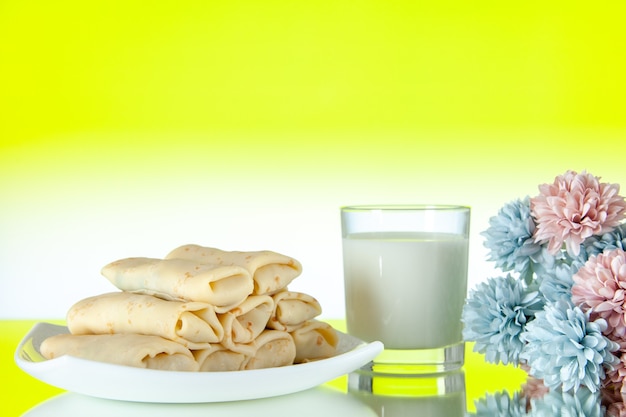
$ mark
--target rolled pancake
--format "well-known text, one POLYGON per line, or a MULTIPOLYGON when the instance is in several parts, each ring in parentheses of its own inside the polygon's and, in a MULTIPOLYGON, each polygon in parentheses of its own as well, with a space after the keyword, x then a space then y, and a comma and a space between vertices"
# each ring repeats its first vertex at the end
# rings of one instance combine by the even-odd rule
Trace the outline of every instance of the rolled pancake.
MULTIPOLYGON (((253 296, 248 297, 245 301, 238 306, 227 313, 219 314, 218 318, 224 330, 224 337, 221 343, 228 348, 237 351, 241 351, 238 345, 251 343, 258 337, 265 328, 272 313, 274 306, 273 299, 269 296, 253 296)), ((246 353, 250 351, 246 348, 242 351, 246 353)))
POLYGON ((302 265, 294 258, 271 251, 251 251, 247 252, 237 251, 224 251, 219 249, 201 246, 193 244, 187 244, 172 250, 165 259, 188 259, 203 263, 222 265, 235 265, 243 267, 252 275, 254 282, 254 294, 259 295, 270 294, 284 288, 294 279, 302 273, 302 265))
POLYGON ((149 295, 126 292, 113 292, 83 299, 72 306, 67 313, 67 323, 70 333, 77 335, 96 334, 110 334, 117 333, 124 334, 133 333, 159 336, 179 343, 191 349, 199 349, 208 348, 211 343, 218 343, 223 339, 224 331, 212 305, 207 303, 197 302, 168 301, 149 295))
POLYGON ((339 339, 335 329, 327 323, 315 320, 311 320, 298 329, 290 333, 294 340, 296 348, 296 356, 293 362, 299 363, 328 358, 335 355, 337 346, 339 339))
POLYGON ((255 351, 247 360, 242 369, 247 370, 268 368, 293 365, 296 354, 296 347, 293 339, 289 333, 275 330, 268 330, 263 331, 254 341, 255 351))
POLYGON ((321 306, 315 298, 307 294, 298 292, 288 291, 281 291, 272 295, 274 302, 274 310, 268 322, 268 328, 290 332, 295 330, 300 327, 306 322, 316 317, 321 314, 322 310, 321 306))
POLYGON ((83 335, 60 334, 48 338, 43 341, 40 347, 41 354, 47 359, 51 359, 66 355, 96 361, 142 368, 177 371, 198 371, 198 365, 190 350, 178 343, 156 336, 129 334, 83 335))
POLYGON ((233 371, 240 370, 248 358, 245 354, 237 352, 231 351, 221 344, 214 344, 210 347, 205 349, 191 351, 198 362, 200 371, 233 371))
POLYGON ((192 260, 180 259, 160 259, 135 257, 119 260, 111 263, 102 268, 102 273, 110 282, 123 291, 152 295, 169 300, 199 301, 211 304, 215 307, 216 312, 225 312, 235 307, 245 300, 254 289, 254 285, 251 275, 245 268, 234 265, 227 266, 221 265, 202 264, 192 260))

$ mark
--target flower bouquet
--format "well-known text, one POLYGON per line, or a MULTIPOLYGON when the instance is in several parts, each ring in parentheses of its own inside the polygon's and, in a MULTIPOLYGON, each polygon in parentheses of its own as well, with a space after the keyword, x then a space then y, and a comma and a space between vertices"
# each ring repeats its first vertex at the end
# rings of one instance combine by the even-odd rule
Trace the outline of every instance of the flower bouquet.
MULTIPOLYGON (((555 410, 558 404, 568 404, 576 411, 574 415, 595 415, 593 411, 580 411, 597 400, 598 406, 616 416, 626 416, 626 253, 626 201, 619 193, 619 185, 600 182, 600 178, 585 172, 569 171, 556 177, 553 183, 539 185, 539 195, 509 202, 489 222, 489 227, 482 233, 489 258, 505 275, 488 279, 470 290, 463 312, 464 340, 475 342, 474 350, 485 355, 485 360, 492 363, 515 364, 528 371, 529 379, 521 396, 514 396, 504 401, 492 398, 491 403, 511 409, 520 406, 531 415, 547 407, 555 410)), ((477 405, 477 410, 490 408, 487 400, 477 405)))

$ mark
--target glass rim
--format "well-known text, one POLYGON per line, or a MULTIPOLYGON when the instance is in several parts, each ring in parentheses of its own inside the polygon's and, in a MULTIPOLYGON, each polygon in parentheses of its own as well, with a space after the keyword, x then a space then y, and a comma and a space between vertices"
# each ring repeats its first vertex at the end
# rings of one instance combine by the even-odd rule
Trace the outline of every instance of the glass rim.
POLYGON ((340 207, 342 212, 353 212, 382 211, 467 211, 471 210, 471 207, 466 205, 442 204, 367 204, 365 205, 349 205, 340 207))

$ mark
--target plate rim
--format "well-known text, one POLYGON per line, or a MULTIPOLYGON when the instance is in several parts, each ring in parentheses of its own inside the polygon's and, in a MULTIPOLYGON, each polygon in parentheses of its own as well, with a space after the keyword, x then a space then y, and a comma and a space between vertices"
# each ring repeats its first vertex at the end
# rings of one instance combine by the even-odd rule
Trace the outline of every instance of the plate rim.
MULTIPOLYGON (((381 341, 366 342, 337 330, 340 339, 356 344, 346 351, 327 359, 280 367, 250 370, 205 372, 168 371, 139 368, 90 360, 67 355, 40 361, 29 360, 22 357, 25 345, 43 330, 68 333, 67 326, 45 322, 36 322, 19 343, 14 353, 14 361, 22 371, 45 383, 69 391, 102 398, 142 402, 171 403, 198 403, 232 401, 263 398, 293 393, 317 386, 355 370, 373 360, 384 349, 381 341), (221 387, 240 384, 249 380, 268 380, 279 383, 267 384, 259 384, 257 391, 214 396, 177 395, 150 392, 137 386, 137 396, 130 392, 118 392, 115 388, 102 390, 94 389, 83 381, 77 383, 65 383, 64 378, 59 378, 58 370, 65 370, 66 376, 73 373, 103 376, 105 380, 119 378, 123 375, 125 379, 150 379, 184 382, 189 385, 214 383, 219 381, 221 387), (289 382, 283 382, 284 378, 295 375, 299 378, 286 378, 289 382)), ((35 351, 39 352, 39 346, 34 344, 35 351)), ((225 390, 218 388, 218 393, 225 390)))

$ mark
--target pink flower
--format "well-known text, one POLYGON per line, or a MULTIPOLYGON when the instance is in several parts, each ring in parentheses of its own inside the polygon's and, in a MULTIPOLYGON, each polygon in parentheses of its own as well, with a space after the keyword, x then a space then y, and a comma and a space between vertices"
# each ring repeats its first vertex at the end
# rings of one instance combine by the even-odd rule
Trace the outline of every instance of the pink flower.
POLYGON ((534 236, 536 242, 548 242, 548 251, 555 256, 565 243, 567 252, 575 256, 579 254, 581 242, 590 236, 606 233, 619 224, 626 214, 626 200, 619 195, 619 184, 600 183, 598 178, 584 171, 580 174, 570 170, 563 175, 556 177, 553 184, 544 184, 539 186, 540 195, 531 199, 531 214, 535 218, 537 225, 534 236))
POLYGON ((609 417, 626 417, 626 404, 623 402, 615 402, 617 403, 613 403, 609 404, 607 409, 606 414, 609 417))
POLYGON ((626 379, 625 381, 626 373, 626 354, 622 349, 621 352, 616 353, 620 359, 619 363, 614 367, 606 371, 606 376, 602 383, 602 391, 604 396, 611 396, 615 403, 619 397, 619 401, 623 401, 623 395, 626 394, 626 379))
POLYGON ((531 400, 541 398, 545 396, 550 390, 544 383, 543 379, 537 378, 530 375, 531 368, 525 363, 521 362, 519 365, 521 370, 522 370, 528 374, 526 381, 522 386, 522 397, 526 399, 526 410, 530 412, 531 406, 531 400))
POLYGON ((610 386, 612 387, 603 388, 601 397, 602 403, 606 408, 606 416, 615 417, 626 417, 626 403, 623 403, 626 399, 624 395, 620 390, 620 387, 610 386))
POLYGON ((580 305, 583 310, 591 310, 591 316, 594 320, 599 317, 607 320, 608 328, 604 333, 616 342, 623 346, 626 339, 626 252, 620 248, 591 257, 573 276, 572 300, 576 305, 580 305))
POLYGON ((522 395, 526 400, 526 405, 527 411, 530 411, 531 405, 531 400, 536 399, 542 398, 549 392, 549 388, 544 384, 542 379, 535 378, 529 375, 526 381, 522 386, 522 395))

